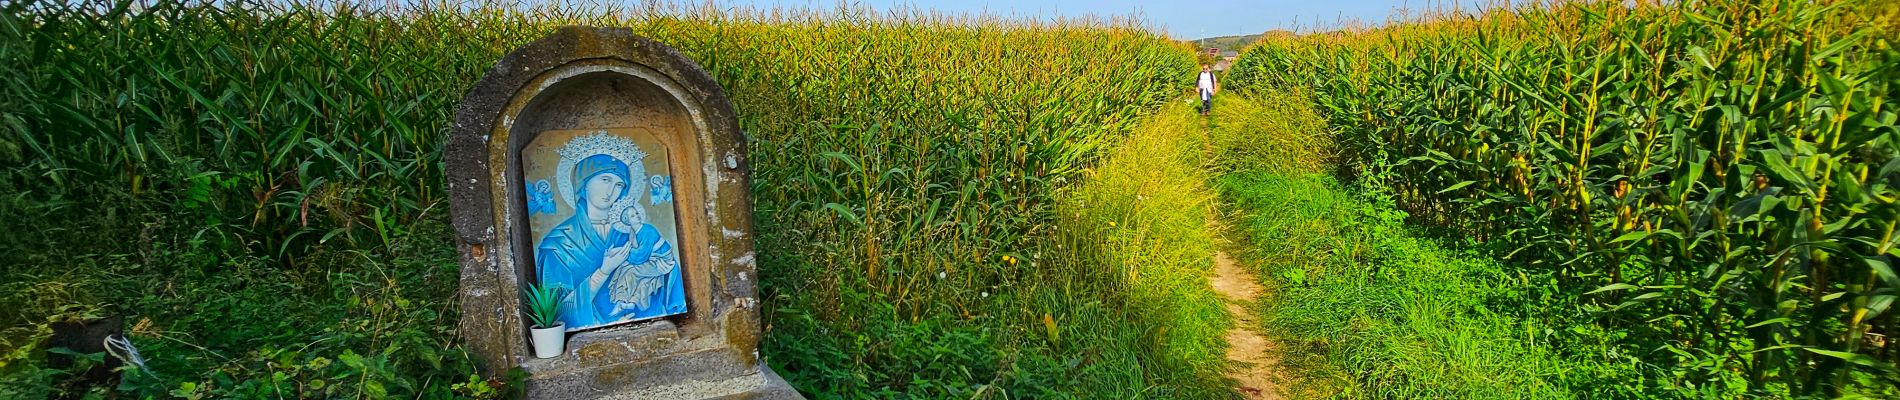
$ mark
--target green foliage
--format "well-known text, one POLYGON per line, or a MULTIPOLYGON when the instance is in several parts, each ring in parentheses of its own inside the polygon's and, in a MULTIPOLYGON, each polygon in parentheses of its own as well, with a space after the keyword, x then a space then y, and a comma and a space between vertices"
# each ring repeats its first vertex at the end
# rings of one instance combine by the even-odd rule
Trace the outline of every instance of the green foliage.
MULTIPOLYGON (((1221 372, 1226 368, 1224 334, 1231 324, 1220 299, 1206 281, 1213 268, 1214 240, 1210 219, 1215 196, 1207 184, 1206 141, 1194 105, 1175 101, 1135 129, 1135 133, 1087 174, 1087 182, 1065 193, 1065 201, 1059 205, 1062 252, 1066 257, 1049 261, 1058 264, 1039 273, 1031 280, 1069 292, 1099 292, 1116 294, 1105 299, 1116 312, 1127 314, 1131 320, 1144 322, 1136 350, 1149 355, 1139 358, 1156 366, 1149 374, 1183 384, 1169 387, 1169 391, 1091 393, 1105 397, 1207 398, 1231 395, 1228 385, 1195 386, 1187 383, 1224 381, 1221 372)), ((1057 303, 1040 308, 1049 316, 1049 339, 1068 354, 1091 354, 1122 350, 1098 345, 1105 328, 1076 328, 1081 317, 1057 303)))
POLYGON ((1267 41, 1243 54, 1229 83, 1259 91, 1293 88, 1309 93, 1337 132, 1343 161, 1360 167, 1391 170, 1395 200, 1418 221, 1459 232, 1499 249, 1498 254, 1526 266, 1525 275, 1550 275, 1550 308, 1584 310, 1576 319, 1578 335, 1607 347, 1558 342, 1561 352, 1623 366, 1643 375, 1626 383, 1639 392, 1697 397, 1898 395, 1900 353, 1888 340, 1900 332, 1900 320, 1888 312, 1900 286, 1893 271, 1900 207, 1900 131, 1892 105, 1900 94, 1900 51, 1892 47, 1896 13, 1891 1, 1766 1, 1706 0, 1630 6, 1623 2, 1578 3, 1487 12, 1479 18, 1449 16, 1370 31, 1267 41))
POLYGON ((1073 248, 1059 235, 1061 192, 1125 135, 1140 116, 1181 92, 1194 70, 1192 50, 1128 23, 1030 22, 920 14, 877 15, 858 8, 832 14, 566 6, 510 8, 426 3, 398 9, 356 4, 262 6, 246 2, 83 5, 28 0, 0 7, 0 156, 0 231, 0 263, 22 267, 0 271, 0 323, 8 343, 38 343, 37 329, 60 304, 87 304, 126 316, 156 375, 126 378, 130 395, 166 397, 413 397, 489 396, 508 391, 506 382, 479 382, 457 342, 454 248, 447 232, 440 141, 460 95, 504 53, 565 24, 624 26, 674 46, 703 65, 728 92, 748 133, 768 361, 802 389, 820 398, 961 397, 1075 397, 1077 392, 1172 397, 1215 392, 1207 370, 1162 370, 1167 353, 1147 330, 1170 316, 1129 311, 1158 305, 1125 303, 1122 287, 1047 284, 1073 248))
POLYGON ((1246 237, 1243 258, 1258 264, 1256 272, 1274 288, 1266 302, 1264 324, 1289 349, 1287 362, 1307 376, 1295 390, 1310 397, 1331 393, 1348 398, 1567 398, 1574 395, 1563 386, 1566 365, 1537 345, 1551 334, 1534 322, 1513 318, 1511 306, 1499 306, 1530 284, 1478 254, 1449 251, 1428 240, 1414 237, 1401 225, 1405 214, 1372 198, 1357 198, 1323 175, 1286 176, 1260 171, 1243 171, 1220 177, 1218 186, 1238 217, 1235 224, 1246 237))
POLYGON ((1253 94, 1227 92, 1215 98, 1207 141, 1215 156, 1211 161, 1217 172, 1265 171, 1286 175, 1295 175, 1326 172, 1335 165, 1332 155, 1336 152, 1331 133, 1310 100, 1295 91, 1253 94))
POLYGON ((532 328, 551 328, 561 323, 560 318, 562 311, 561 305, 570 294, 562 287, 551 287, 534 284, 528 284, 523 290, 524 306, 530 319, 533 323, 532 328))
POLYGON ((1277 338, 1283 363, 1297 376, 1290 388, 1294 397, 1398 398, 1548 398, 1598 392, 1572 390, 1612 381, 1616 378, 1565 371, 1576 367, 1545 351, 1540 344, 1560 335, 1524 316, 1547 312, 1535 298, 1526 296, 1539 282, 1524 276, 1509 276, 1505 267, 1474 254, 1448 250, 1433 241, 1417 238, 1401 224, 1405 214, 1394 209, 1376 180, 1362 180, 1359 188, 1343 188, 1324 175, 1333 146, 1322 118, 1299 91, 1284 91, 1224 96, 1216 109, 1209 137, 1220 173, 1213 180, 1226 204, 1226 219, 1232 224, 1236 253, 1270 289, 1261 301, 1262 327, 1277 338))

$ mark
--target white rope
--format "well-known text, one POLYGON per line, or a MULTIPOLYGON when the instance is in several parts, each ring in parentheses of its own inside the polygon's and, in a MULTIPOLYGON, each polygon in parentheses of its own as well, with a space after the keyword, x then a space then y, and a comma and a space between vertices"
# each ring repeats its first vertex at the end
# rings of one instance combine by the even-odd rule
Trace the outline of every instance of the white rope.
POLYGON ((133 344, 126 338, 120 335, 109 335, 104 339, 103 344, 108 353, 121 361, 135 366, 140 370, 152 376, 157 377, 145 364, 145 360, 133 344))

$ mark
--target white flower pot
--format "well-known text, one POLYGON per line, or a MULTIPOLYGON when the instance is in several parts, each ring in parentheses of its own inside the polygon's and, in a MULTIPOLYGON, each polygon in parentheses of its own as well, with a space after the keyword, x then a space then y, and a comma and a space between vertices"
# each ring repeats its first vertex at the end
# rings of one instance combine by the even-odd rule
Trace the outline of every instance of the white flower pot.
POLYGON ((558 324, 552 327, 542 328, 531 328, 532 343, 536 358, 552 358, 560 355, 564 352, 565 324, 558 324))

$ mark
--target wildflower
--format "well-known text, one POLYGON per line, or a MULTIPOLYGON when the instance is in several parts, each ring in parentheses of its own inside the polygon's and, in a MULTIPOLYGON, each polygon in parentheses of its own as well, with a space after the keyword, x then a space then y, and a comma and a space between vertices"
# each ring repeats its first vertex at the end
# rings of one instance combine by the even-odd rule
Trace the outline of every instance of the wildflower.
POLYGON ((989 294, 987 291, 983 291, 981 292, 980 293, 981 297, 986 298, 990 295, 989 294))
POLYGON ((943 279, 947 277, 946 271, 940 271, 938 275, 938 279, 943 279))

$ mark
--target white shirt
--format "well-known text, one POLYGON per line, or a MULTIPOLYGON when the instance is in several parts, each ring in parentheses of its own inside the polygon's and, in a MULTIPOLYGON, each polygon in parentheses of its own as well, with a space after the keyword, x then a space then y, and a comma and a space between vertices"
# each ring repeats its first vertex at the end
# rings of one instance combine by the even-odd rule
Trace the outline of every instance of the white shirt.
POLYGON ((1215 89, 1214 74, 1210 71, 1204 71, 1199 74, 1197 86, 1203 97, 1210 96, 1215 89))

